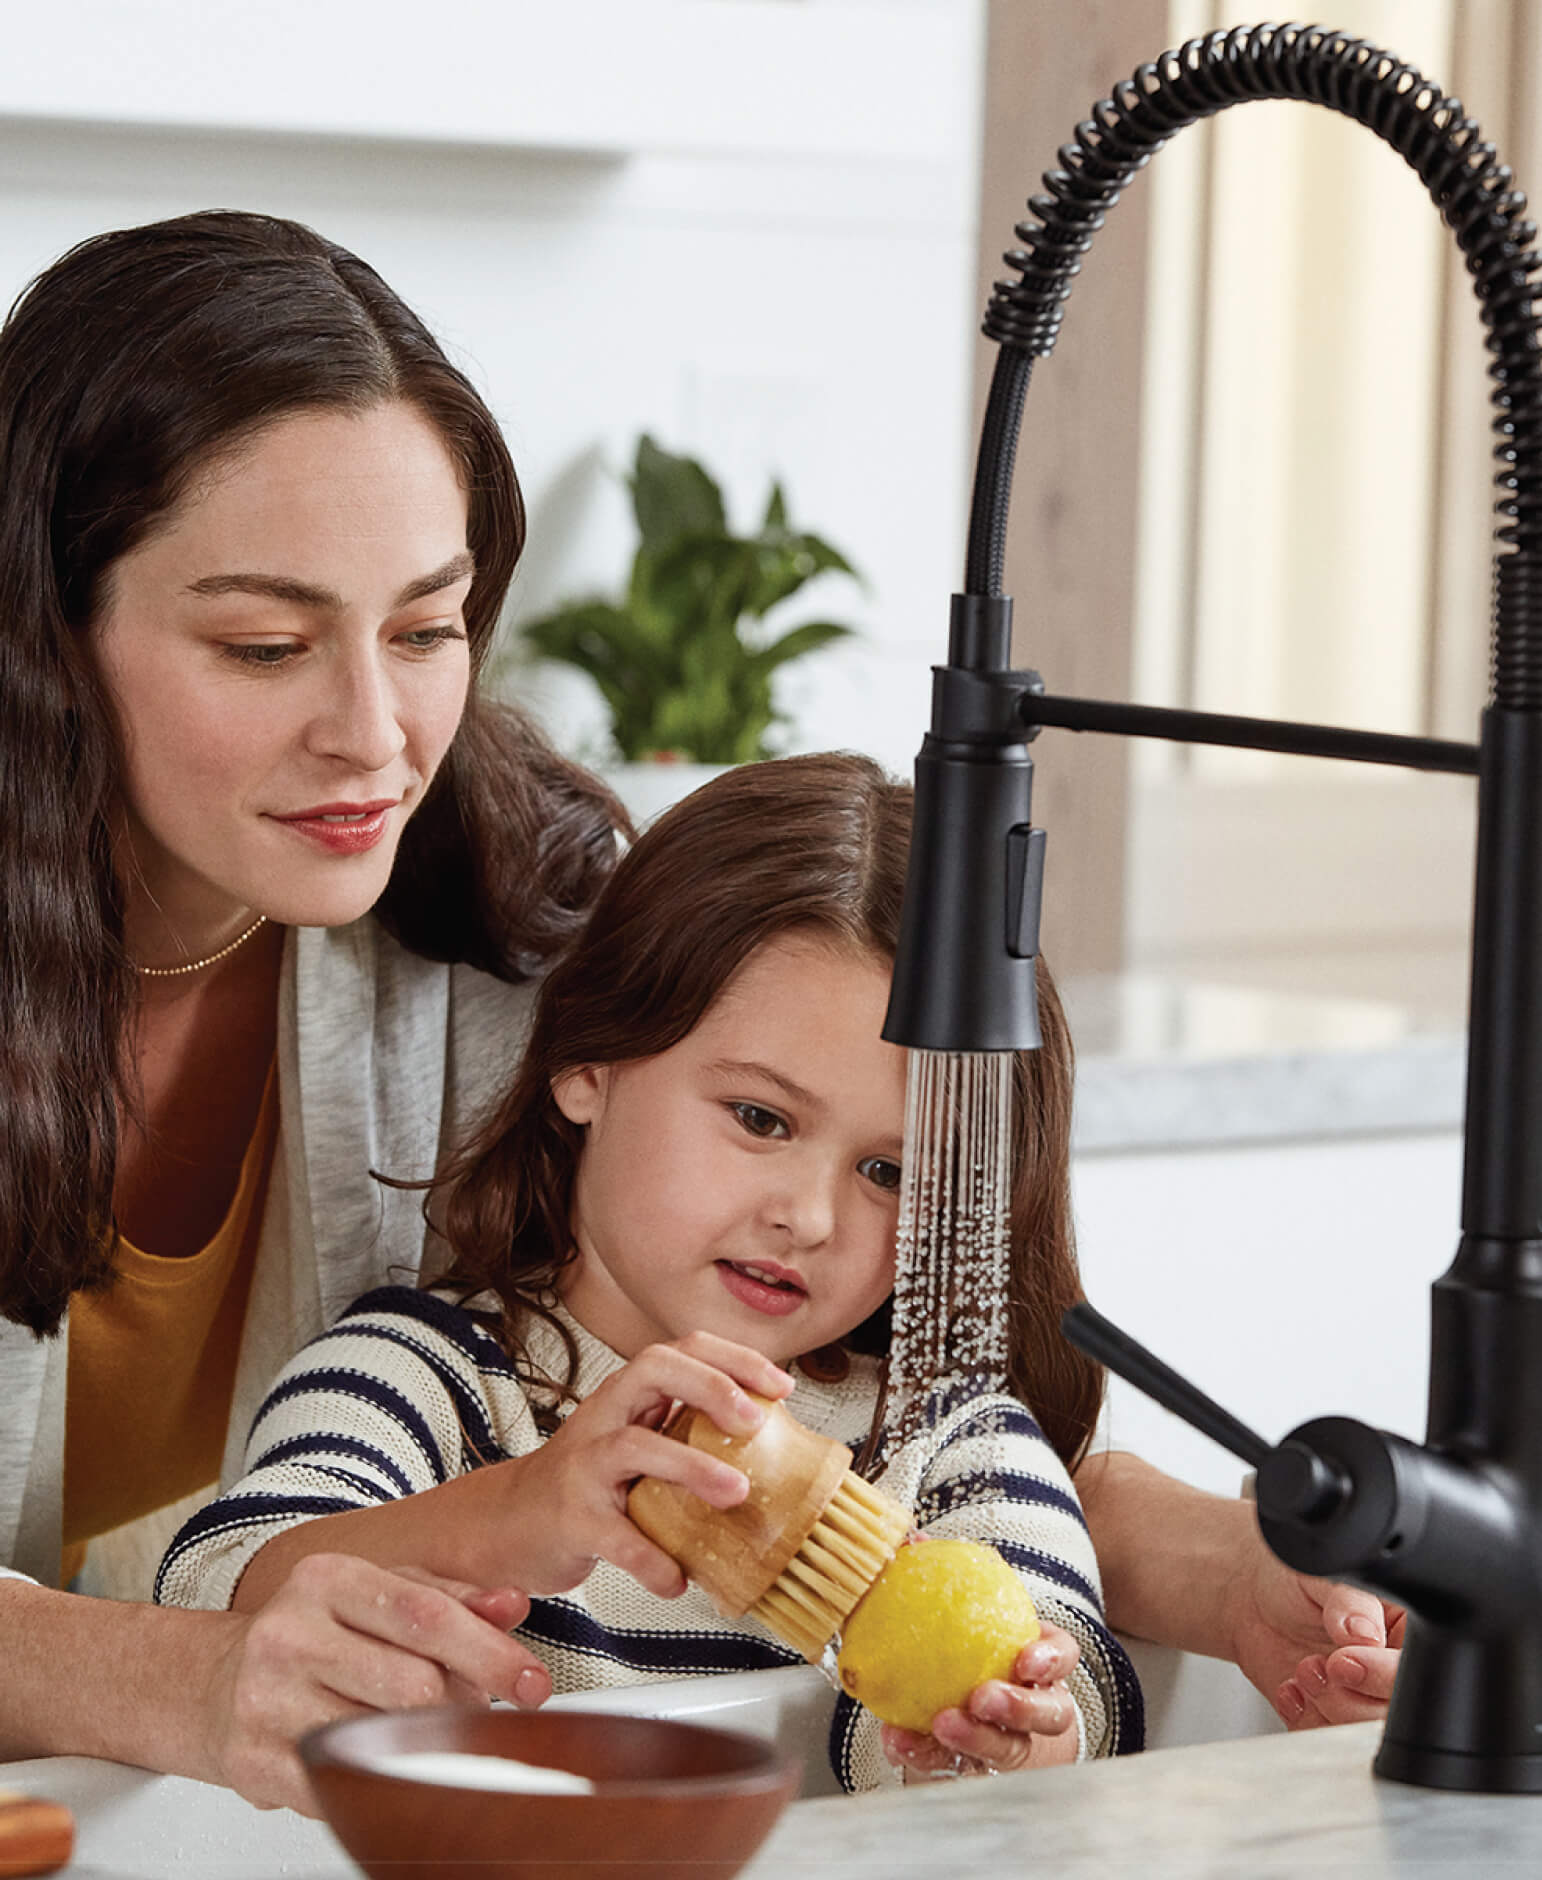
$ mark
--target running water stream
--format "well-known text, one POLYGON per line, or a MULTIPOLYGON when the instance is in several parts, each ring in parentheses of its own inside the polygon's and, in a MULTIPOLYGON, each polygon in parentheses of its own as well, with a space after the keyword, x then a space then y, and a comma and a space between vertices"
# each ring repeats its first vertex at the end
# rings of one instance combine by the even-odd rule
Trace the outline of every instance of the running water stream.
POLYGON ((890 1360, 891 1426, 902 1440, 919 1429, 929 1390, 940 1380, 965 1382, 986 1389, 1004 1385, 1008 1359, 1009 1236, 1012 1171, 1012 1097, 1014 1052, 958 1053, 912 1050, 909 1057, 890 1360))

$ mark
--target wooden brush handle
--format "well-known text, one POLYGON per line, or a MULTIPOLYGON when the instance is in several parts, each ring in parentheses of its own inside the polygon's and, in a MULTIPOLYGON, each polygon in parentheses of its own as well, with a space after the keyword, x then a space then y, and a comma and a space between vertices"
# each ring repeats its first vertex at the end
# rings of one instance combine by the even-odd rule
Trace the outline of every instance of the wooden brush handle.
POLYGON ((0 1877, 29 1876, 51 1873, 67 1864, 73 1851, 74 1825, 69 1810, 53 1802, 33 1799, 9 1790, 0 1790, 0 1877))
POLYGON ((781 1574, 831 1500, 851 1465, 851 1453, 842 1443, 815 1434, 793 1418, 780 1403, 758 1398, 767 1415, 760 1429, 749 1437, 730 1436, 698 1410, 683 1406, 665 1423, 664 1433, 726 1461, 749 1476, 751 1490, 744 1502, 728 1510, 713 1509, 687 1489, 652 1478, 639 1479, 628 1495, 628 1513, 633 1522, 675 1560, 689 1578, 704 1588, 724 1617, 739 1617, 756 1603, 781 1574))

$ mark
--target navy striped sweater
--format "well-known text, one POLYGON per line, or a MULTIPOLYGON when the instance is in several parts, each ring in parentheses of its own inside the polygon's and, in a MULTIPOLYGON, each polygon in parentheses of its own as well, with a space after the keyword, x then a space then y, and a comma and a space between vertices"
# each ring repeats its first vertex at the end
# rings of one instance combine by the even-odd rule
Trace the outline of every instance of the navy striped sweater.
MULTIPOLYGON (((285 1366, 253 1424, 243 1479, 187 1522, 173 1542, 158 1574, 155 1597, 163 1604, 224 1609, 250 1559, 273 1534, 319 1515, 362 1508, 427 1489, 481 1465, 531 1453, 543 1440, 533 1414, 545 1394, 521 1384, 506 1354, 478 1319, 441 1295, 388 1287, 367 1295, 285 1366)), ((1083 1660, 1072 1681, 1083 1756, 1107 1756, 1141 1747, 1141 1698, 1129 1659, 1105 1626, 1095 1556, 1069 1476, 1027 1409, 1009 1396, 956 1396, 931 1403, 925 1432, 880 1459, 874 1478, 929 1534, 989 1541, 1021 1572, 1042 1615, 1078 1638, 1083 1660)), ((603 1561, 570 1594, 536 1599, 518 1635, 546 1662, 558 1693, 777 1666, 801 1661, 753 1619, 724 1619, 699 1588, 665 1601, 603 1561)), ((878 1385, 875 1361, 858 1357, 840 1383, 816 1382, 794 1366, 797 1386, 787 1406, 804 1424, 857 1450, 867 1435, 878 1385)), ((860 1791, 900 1780, 881 1752, 876 1721, 843 1695, 837 1702, 830 1743, 832 1766, 844 1787, 860 1791)), ((579 1351, 578 1394, 584 1397, 624 1362, 567 1317, 579 1351)), ((563 1376, 563 1351, 551 1328, 535 1320, 527 1333, 528 1356, 548 1375, 563 1376)))

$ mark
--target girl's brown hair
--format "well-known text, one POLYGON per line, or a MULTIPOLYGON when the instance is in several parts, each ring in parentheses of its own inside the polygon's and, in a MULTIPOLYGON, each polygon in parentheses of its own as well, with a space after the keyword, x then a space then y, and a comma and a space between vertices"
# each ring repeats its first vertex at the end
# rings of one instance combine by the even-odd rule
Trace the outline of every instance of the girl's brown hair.
MULTIPOLYGON (((123 1045, 137 987, 122 946, 122 901, 112 848, 121 764, 117 731, 87 645, 119 559, 163 523, 196 477, 270 423, 301 410, 361 410, 393 398, 413 404, 439 432, 464 478, 476 575, 464 610, 475 667, 485 658, 524 538, 524 513, 514 468, 491 412, 413 313, 365 262, 296 222, 221 210, 103 234, 73 248, 26 289, 0 331, 0 1011, 0 1315, 47 1334, 57 1328, 71 1292, 109 1279, 116 1240, 112 1211, 118 1107, 136 1099, 123 1045)), ((530 972, 571 937, 613 861, 620 806, 516 711, 472 702, 424 804, 407 826, 377 917, 407 947, 430 958, 466 961, 509 978, 530 972)))
MULTIPOLYGON (((521 1327, 532 1314, 560 1327, 550 1308, 572 1254, 569 1207, 584 1131, 564 1118, 551 1092, 554 1080, 579 1067, 649 1058, 681 1042, 756 948, 795 929, 893 961, 912 819, 912 793, 863 756, 824 754, 749 765, 728 771, 653 823, 619 864, 581 936, 542 986, 533 1031, 517 1081, 473 1143, 440 1177, 442 1228, 456 1256, 442 1283, 496 1295, 503 1305, 499 1333, 517 1363, 523 1363, 521 1327)), ((1037 969, 1043 1048, 1018 1054, 1015 1069, 1015 1172, 1012 1202, 1011 1385, 1069 1467, 1084 1455, 1102 1399, 1103 1372, 1059 1334, 1060 1314, 1081 1297, 1068 1191, 1073 1048, 1054 983, 1041 958, 1037 969)), ((886 1308, 848 1338, 857 1349, 887 1350, 886 1308)), ((570 1390, 577 1358, 569 1340, 570 1373, 557 1387, 570 1390)))

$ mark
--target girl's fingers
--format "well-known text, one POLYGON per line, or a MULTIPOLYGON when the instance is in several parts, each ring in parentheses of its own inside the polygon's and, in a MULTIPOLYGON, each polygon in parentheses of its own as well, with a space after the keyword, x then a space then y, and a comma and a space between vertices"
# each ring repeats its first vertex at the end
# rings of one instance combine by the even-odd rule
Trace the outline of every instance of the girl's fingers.
POLYGON ((625 1421, 636 1422, 661 1402, 676 1401, 700 1410, 729 1435, 750 1436, 763 1425, 765 1411, 748 1393, 778 1397, 785 1395, 793 1380, 759 1354, 702 1333, 676 1344, 648 1346, 607 1384, 621 1400, 625 1421))
POLYGON ((956 1769, 959 1757, 1001 1771, 1024 1768, 1032 1758, 1034 1737, 1059 1736, 1075 1726, 1075 1709, 1069 1693, 1059 1688, 1025 1687, 992 1680, 972 1692, 966 1709, 952 1708, 937 1713, 928 1737, 886 1726, 882 1736, 888 1759, 924 1775, 956 1769))
POLYGON ((923 1735, 886 1724, 881 1732, 881 1741, 887 1759, 893 1764, 916 1774, 926 1776, 958 1771, 958 1755, 929 1735, 923 1735))
POLYGON ((714 1508, 731 1508, 743 1502, 749 1491, 749 1480, 742 1470, 701 1450, 636 1425, 628 1425, 608 1447, 604 1473, 616 1484, 628 1483, 643 1475, 684 1487, 714 1508))
POLYGON ((997 1771, 1010 1771, 1026 1766, 1032 1754, 1033 1736, 998 1729, 972 1720, 963 1710, 951 1709, 939 1713, 933 1722, 933 1734, 937 1742, 951 1755, 963 1757, 997 1771))
POLYGON ((684 1593, 688 1583, 678 1564, 629 1522, 622 1520, 617 1522, 614 1534, 602 1547, 600 1556, 635 1579, 648 1590, 662 1598, 674 1598, 684 1593))
POLYGON ((751 1348, 703 1331, 697 1331, 680 1342, 680 1348, 710 1366, 729 1375, 745 1388, 762 1396, 777 1400, 791 1393, 795 1383, 790 1374, 763 1354, 751 1348))
POLYGON ((1008 1735, 1060 1735, 1075 1723, 1074 1703, 1063 1686, 1025 1686, 994 1680, 979 1685, 970 1695, 963 1710, 942 1715, 957 1715, 972 1723, 985 1725, 1008 1735))
POLYGON ((1080 1647, 1075 1638, 1060 1627, 1044 1623, 1038 1638, 1023 1647, 1013 1665, 1013 1677, 1019 1684, 1040 1685, 1062 1682, 1070 1676, 1080 1662, 1080 1647))

